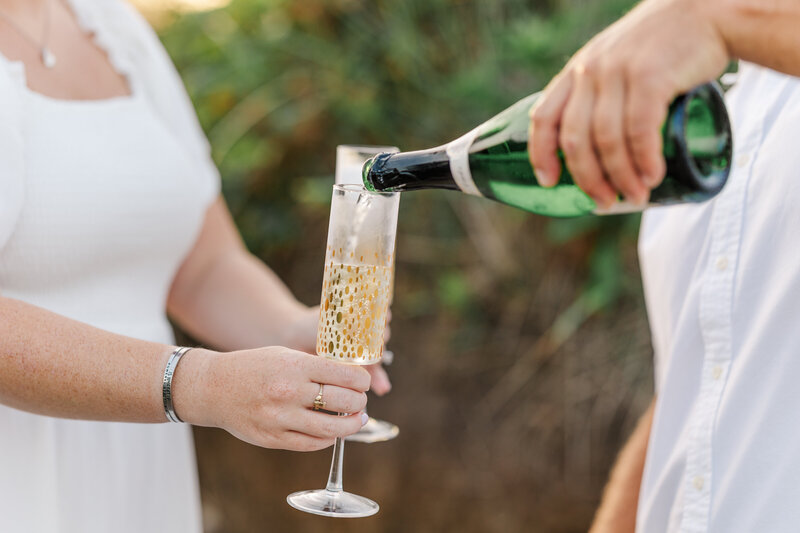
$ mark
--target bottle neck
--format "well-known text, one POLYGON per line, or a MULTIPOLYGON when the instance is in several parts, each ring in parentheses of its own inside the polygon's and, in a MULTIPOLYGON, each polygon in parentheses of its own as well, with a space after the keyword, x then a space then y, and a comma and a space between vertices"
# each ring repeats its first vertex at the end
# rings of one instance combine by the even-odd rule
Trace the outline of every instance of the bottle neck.
POLYGON ((444 147, 438 147, 433 149, 390 154, 388 153, 380 154, 367 163, 364 170, 364 182, 367 188, 378 191, 404 191, 435 188, 457 190, 458 188, 452 176, 449 157, 444 147))

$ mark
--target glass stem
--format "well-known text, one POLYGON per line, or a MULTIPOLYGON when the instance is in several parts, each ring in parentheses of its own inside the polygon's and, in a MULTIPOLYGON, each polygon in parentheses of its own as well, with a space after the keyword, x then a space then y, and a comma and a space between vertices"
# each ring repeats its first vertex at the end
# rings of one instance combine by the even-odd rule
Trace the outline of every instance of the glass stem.
POLYGON ((344 439, 340 438, 336 438, 334 446, 333 454, 329 476, 326 488, 327 491, 341 493, 343 489, 342 473, 343 469, 343 457, 344 439))

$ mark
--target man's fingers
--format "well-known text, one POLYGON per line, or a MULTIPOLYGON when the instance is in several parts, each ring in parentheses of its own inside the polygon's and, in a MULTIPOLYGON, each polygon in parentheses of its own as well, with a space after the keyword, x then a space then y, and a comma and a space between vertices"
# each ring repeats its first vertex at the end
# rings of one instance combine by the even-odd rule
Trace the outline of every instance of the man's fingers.
POLYGON ((594 101, 594 91, 593 82, 585 72, 575 71, 576 80, 563 114, 559 136, 559 140, 565 159, 566 164, 576 184, 602 207, 606 207, 612 204, 616 199, 616 194, 606 180, 594 149, 591 132, 594 101))
POLYGON ((604 80, 604 84, 598 94, 592 121, 592 137, 604 172, 611 184, 630 201, 636 204, 642 204, 646 202, 648 195, 648 189, 641 181, 629 153, 624 130, 624 112, 625 90, 624 82, 620 76, 606 76, 604 80))
POLYGON ((558 145, 559 126, 562 114, 570 94, 572 84, 570 75, 556 77, 544 91, 531 110, 531 123, 528 143, 529 157, 537 179, 542 186, 554 186, 560 177, 561 165, 557 155, 558 145))
POLYGON ((625 137, 634 163, 641 180, 648 188, 654 188, 660 183, 664 176, 666 168, 662 152, 662 144, 661 127, 666 117, 669 104, 669 98, 662 97, 657 86, 637 81, 628 84, 627 103, 625 111, 625 137))

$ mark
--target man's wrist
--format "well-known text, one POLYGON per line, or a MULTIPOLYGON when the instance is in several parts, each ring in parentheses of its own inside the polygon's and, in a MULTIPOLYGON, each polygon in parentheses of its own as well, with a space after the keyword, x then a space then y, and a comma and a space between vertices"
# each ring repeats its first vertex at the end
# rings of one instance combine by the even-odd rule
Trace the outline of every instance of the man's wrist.
POLYGON ((731 60, 739 58, 734 36, 742 24, 762 10, 763 6, 759 5, 762 0, 706 0, 700 1, 682 0, 685 8, 690 10, 707 23, 714 32, 720 43, 724 48, 728 56, 731 60))

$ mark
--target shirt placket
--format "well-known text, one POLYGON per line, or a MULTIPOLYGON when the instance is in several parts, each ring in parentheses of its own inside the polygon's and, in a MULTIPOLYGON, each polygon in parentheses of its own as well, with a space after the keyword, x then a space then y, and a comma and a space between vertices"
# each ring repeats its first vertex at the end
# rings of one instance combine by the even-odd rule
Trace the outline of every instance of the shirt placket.
POLYGON ((683 512, 680 529, 681 533, 705 533, 708 529, 712 490, 713 431, 723 391, 728 378, 732 355, 732 315, 735 277, 738 261, 747 188, 761 137, 761 127, 741 139, 734 162, 735 175, 731 177, 723 194, 717 197, 712 214, 710 252, 701 293, 699 314, 704 346, 704 353, 698 397, 692 414, 683 485, 683 512))

